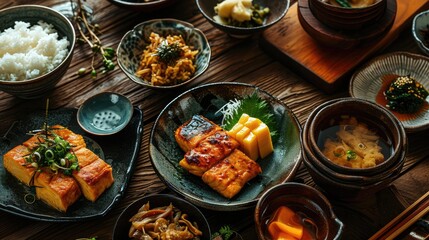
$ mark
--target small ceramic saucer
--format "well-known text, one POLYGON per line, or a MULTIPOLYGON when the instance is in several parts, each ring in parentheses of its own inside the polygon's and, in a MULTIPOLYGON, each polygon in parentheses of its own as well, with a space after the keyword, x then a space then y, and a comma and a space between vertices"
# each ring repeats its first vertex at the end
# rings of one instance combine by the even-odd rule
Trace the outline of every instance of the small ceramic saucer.
POLYGON ((87 132, 96 135, 110 135, 118 132, 124 128, 127 125, 131 118, 133 113, 133 107, 131 102, 126 96, 111 92, 104 92, 95 95, 89 98, 82 104, 77 113, 77 120, 79 125, 87 132))

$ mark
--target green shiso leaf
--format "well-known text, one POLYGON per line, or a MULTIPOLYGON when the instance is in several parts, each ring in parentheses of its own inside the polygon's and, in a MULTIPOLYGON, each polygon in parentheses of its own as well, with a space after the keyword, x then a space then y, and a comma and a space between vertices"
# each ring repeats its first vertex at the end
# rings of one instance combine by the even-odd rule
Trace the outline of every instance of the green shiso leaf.
POLYGON ((219 111, 223 113, 222 127, 227 130, 231 130, 233 126, 237 123, 243 113, 245 113, 252 117, 258 118, 267 125, 270 131, 272 137, 276 135, 276 125, 274 119, 274 115, 272 111, 271 107, 268 102, 262 99, 255 93, 247 96, 241 100, 232 100, 222 107, 219 111))

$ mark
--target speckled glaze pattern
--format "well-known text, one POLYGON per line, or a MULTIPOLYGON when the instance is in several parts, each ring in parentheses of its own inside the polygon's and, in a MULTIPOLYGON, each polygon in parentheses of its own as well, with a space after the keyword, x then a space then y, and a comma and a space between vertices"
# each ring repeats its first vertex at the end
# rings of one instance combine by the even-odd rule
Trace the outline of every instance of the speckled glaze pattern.
POLYGON ((139 152, 142 134, 143 115, 140 109, 134 108, 133 116, 130 122, 124 130, 113 136, 96 136, 88 134, 80 128, 76 120, 77 109, 66 109, 49 110, 48 125, 60 124, 67 127, 74 132, 83 136, 88 148, 94 152, 112 166, 115 181, 112 186, 103 193, 95 203, 86 200, 83 196, 75 203, 70 207, 66 213, 55 210, 40 200, 36 200, 32 205, 25 202, 24 197, 27 194, 35 194, 34 190, 19 182, 17 179, 4 169, 3 164, 3 155, 9 150, 27 140, 30 136, 26 134, 29 130, 40 129, 45 120, 45 111, 41 110, 40 111, 30 112, 20 120, 15 123, 0 141, 0 210, 5 211, 26 218, 33 219, 39 221, 62 222, 73 222, 93 219, 105 216, 119 201, 124 194, 130 179, 134 170, 135 163, 139 152))
MULTIPOLYGON (((349 92, 352 97, 354 97, 368 100, 372 102, 376 102, 376 97, 382 85, 382 77, 388 74, 394 74, 402 76, 410 75, 418 81, 427 89, 429 89, 429 58, 421 55, 404 52, 396 52, 380 56, 370 61, 361 68, 357 70, 351 79, 349 87, 349 92)), ((423 130, 429 128, 429 111, 422 111, 412 118, 401 119, 402 124, 407 132, 414 132, 423 130)), ((425 101, 429 102, 428 97, 425 101)))
POLYGON ((131 119, 133 112, 133 107, 131 101, 126 97, 120 94, 111 92, 102 92, 87 99, 80 107, 77 113, 77 120, 79 125, 86 131, 91 134, 98 135, 109 135, 114 134, 124 129, 131 119))
POLYGON ((299 136, 301 128, 299 123, 292 111, 279 100, 255 86, 241 83, 215 83, 196 87, 185 92, 169 103, 162 111, 154 123, 151 133, 149 147, 149 156, 158 175, 171 189, 193 203, 202 207, 219 211, 233 211, 254 206, 261 195, 272 186, 292 179, 301 160, 301 154, 299 136), (174 132, 179 126, 188 120, 194 115, 198 114, 202 115, 220 125, 222 115, 216 112, 231 99, 239 99, 254 93, 266 100, 272 108, 277 126, 278 137, 273 140, 274 152, 266 158, 258 160, 263 172, 247 183, 241 191, 232 199, 225 198, 212 189, 199 178, 189 173, 178 164, 185 154, 180 148, 175 139, 174 132))
POLYGON ((424 30, 429 31, 429 9, 418 14, 413 18, 412 27, 412 33, 415 40, 418 45, 424 54, 429 55, 429 46, 428 46, 423 43, 424 39, 423 35, 421 31, 424 30))
POLYGON ((71 62, 76 38, 74 29, 70 21, 62 14, 48 7, 37 5, 20 5, 0 10, 0 31, 4 31, 6 29, 14 26, 15 21, 23 21, 28 22, 32 25, 36 24, 39 20, 42 20, 53 25, 57 31, 60 39, 66 36, 69 43, 68 49, 69 51, 63 62, 50 72, 38 77, 29 80, 17 81, 13 82, 9 81, 0 81, 0 90, 23 99, 30 99, 41 98, 51 91, 60 80, 67 70, 71 62))
POLYGON ((162 89, 169 89, 184 85, 195 79, 203 73, 209 66, 211 55, 211 50, 208 41, 203 32, 195 28, 189 23, 183 21, 172 19, 153 19, 137 25, 131 31, 127 32, 121 40, 117 50, 117 58, 118 64, 123 71, 130 79, 138 84, 148 87, 162 89), (199 52, 196 57, 196 71, 190 79, 182 83, 171 86, 154 86, 148 82, 136 76, 135 73, 138 68, 140 62, 140 58, 143 51, 149 43, 149 37, 152 32, 157 33, 162 36, 175 35, 182 35, 187 45, 191 46, 199 52))

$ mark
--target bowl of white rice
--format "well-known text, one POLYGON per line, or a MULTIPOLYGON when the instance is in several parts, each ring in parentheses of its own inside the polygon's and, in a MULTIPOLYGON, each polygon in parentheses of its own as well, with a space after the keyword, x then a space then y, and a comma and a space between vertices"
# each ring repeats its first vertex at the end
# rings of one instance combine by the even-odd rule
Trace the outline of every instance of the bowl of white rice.
POLYGON ((48 7, 37 5, 20 5, 0 10, 0 90, 8 93, 20 98, 29 99, 39 98, 44 96, 53 90, 58 82, 67 71, 71 62, 76 39, 75 31, 71 22, 62 14, 48 7))

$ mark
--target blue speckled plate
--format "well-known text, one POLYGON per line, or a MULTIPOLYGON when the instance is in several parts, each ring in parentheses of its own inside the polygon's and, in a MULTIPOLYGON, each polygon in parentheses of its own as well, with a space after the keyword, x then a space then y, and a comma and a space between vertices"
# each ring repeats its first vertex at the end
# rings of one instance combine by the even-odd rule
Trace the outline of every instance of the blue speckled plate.
POLYGON ((38 112, 28 113, 24 120, 15 123, 4 137, 0 139, 0 209, 23 217, 37 220, 57 222, 66 222, 87 220, 104 216, 120 199, 124 193, 133 171, 140 147, 142 131, 142 112, 138 108, 134 108, 134 113, 130 122, 124 130, 112 136, 88 136, 87 133, 80 128, 76 120, 76 109, 68 109, 50 110, 48 123, 49 125, 60 124, 67 127, 76 133, 83 135, 88 147, 101 157, 112 166, 115 181, 113 185, 103 193, 97 201, 93 203, 82 197, 68 209, 66 213, 60 212, 50 207, 38 199, 32 204, 25 203, 24 196, 29 193, 34 193, 34 190, 19 182, 17 179, 4 169, 3 164, 3 155, 13 147, 27 140, 29 136, 25 134, 32 129, 40 129, 44 121, 45 117, 45 112, 38 112))
POLYGON ((301 128, 298 121, 290 109, 279 100, 255 86, 241 83, 216 83, 197 87, 183 93, 166 106, 159 115, 151 131, 149 150, 152 163, 158 175, 171 189, 196 205, 206 208, 219 211, 231 211, 248 208, 254 206, 261 195, 271 187, 275 185, 292 179, 301 160, 301 155, 299 135, 301 128), (174 132, 179 126, 196 114, 200 114, 219 124, 222 116, 215 112, 231 99, 240 99, 255 92, 263 99, 269 102, 276 120, 278 136, 274 143, 274 153, 264 159, 258 160, 263 172, 244 186, 240 193, 230 200, 222 196, 205 184, 200 178, 190 174, 177 163, 185 156, 175 140, 174 132))
POLYGON ((193 26, 190 23, 174 19, 154 19, 139 24, 125 34, 118 45, 117 52, 117 57, 118 65, 129 78, 136 83, 147 87, 159 89, 169 89, 178 87, 186 84, 192 81, 202 74, 209 66, 211 55, 211 50, 208 41, 203 32, 193 26), (190 79, 182 83, 169 86, 154 86, 149 82, 136 76, 135 73, 138 68, 142 52, 150 42, 149 37, 152 32, 154 32, 164 37, 171 35, 181 35, 188 46, 192 47, 195 50, 200 50, 196 57, 196 71, 190 79))

